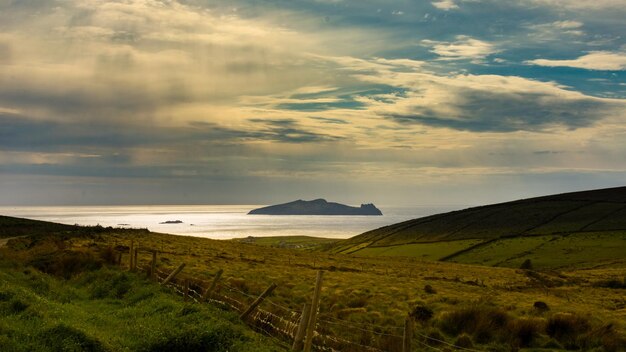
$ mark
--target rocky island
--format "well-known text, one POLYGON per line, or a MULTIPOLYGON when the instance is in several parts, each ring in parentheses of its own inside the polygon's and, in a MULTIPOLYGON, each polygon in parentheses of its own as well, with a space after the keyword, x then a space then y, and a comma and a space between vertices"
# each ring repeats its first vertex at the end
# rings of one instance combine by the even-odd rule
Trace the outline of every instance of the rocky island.
POLYGON ((317 199, 310 201, 299 200, 287 203, 269 206, 252 210, 247 214, 252 215, 368 215, 382 215, 382 212, 372 204, 363 204, 359 207, 354 207, 332 202, 328 202, 324 199, 317 199))

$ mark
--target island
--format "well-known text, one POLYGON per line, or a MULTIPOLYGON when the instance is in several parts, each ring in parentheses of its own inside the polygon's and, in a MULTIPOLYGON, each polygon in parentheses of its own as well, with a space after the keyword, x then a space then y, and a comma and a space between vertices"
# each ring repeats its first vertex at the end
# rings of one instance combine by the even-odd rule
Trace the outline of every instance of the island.
POLYGON ((161 224, 181 224, 184 222, 180 220, 167 220, 169 221, 161 222, 159 223, 161 224))
POLYGON ((328 202, 324 199, 316 199, 311 201, 299 200, 287 203, 258 208, 250 211, 247 215, 354 215, 377 216, 382 215, 382 212, 372 204, 363 204, 359 207, 355 207, 332 202, 328 202))

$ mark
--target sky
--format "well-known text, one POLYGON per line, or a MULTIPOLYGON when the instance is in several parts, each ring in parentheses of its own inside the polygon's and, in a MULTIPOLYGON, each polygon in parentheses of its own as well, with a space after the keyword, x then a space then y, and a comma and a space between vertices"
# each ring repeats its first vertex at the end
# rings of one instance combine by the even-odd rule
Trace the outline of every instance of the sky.
POLYGON ((554 193, 625 185, 626 175, 626 10, 622 0, 396 0, 190 0, 184 1, 0 0, 0 205, 150 204, 264 204, 321 197, 350 204, 417 205, 483 204, 554 193))

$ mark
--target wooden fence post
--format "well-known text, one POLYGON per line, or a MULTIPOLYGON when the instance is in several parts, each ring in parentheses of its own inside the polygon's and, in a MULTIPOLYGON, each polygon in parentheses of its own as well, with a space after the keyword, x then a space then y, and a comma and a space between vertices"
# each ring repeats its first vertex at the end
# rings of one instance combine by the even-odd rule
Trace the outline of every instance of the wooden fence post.
POLYGON ((413 321, 411 317, 407 316, 405 320, 404 328, 403 341, 403 346, 402 351, 405 352, 410 352, 411 350, 411 343, 413 332, 413 321))
POLYGON ((219 269, 217 273, 216 273, 212 282, 208 289, 207 288, 202 297, 202 301, 206 301, 210 296, 214 290, 217 285, 217 284, 223 273, 223 269, 219 269))
POLYGON ((311 350, 316 324, 317 314, 317 310, 318 310, 321 291, 322 279, 323 275, 323 271, 319 270, 317 273, 316 283, 312 302, 311 307, 311 311, 308 324, 307 325, 307 330, 306 337, 304 345, 304 352, 310 352, 311 350))
POLYGON ((133 260, 134 246, 134 242, 132 239, 131 242, 129 250, 129 271, 132 271, 133 269, 133 260))
POLYGON ((277 286, 277 285, 273 283, 251 304, 239 317, 243 320, 248 317, 251 312, 265 299, 265 297, 269 295, 277 286))
POLYGON ((151 266, 149 274, 151 280, 154 280, 156 277, 156 266, 157 256, 157 252, 156 250, 152 250, 152 257, 151 266))
POLYGON ((137 264, 138 252, 138 248, 135 248, 134 251, 133 267, 133 271, 136 271, 137 269, 137 264))
POLYGON ((303 309, 302 313, 296 334, 294 337, 294 341, 292 347, 292 351, 298 352, 302 350, 303 346, 303 342, 305 335, 310 315, 311 309, 311 303, 305 303, 303 309))
POLYGON ((182 263, 171 273, 168 276, 161 284, 163 286, 167 284, 177 275, 182 271, 186 264, 184 263, 182 263))

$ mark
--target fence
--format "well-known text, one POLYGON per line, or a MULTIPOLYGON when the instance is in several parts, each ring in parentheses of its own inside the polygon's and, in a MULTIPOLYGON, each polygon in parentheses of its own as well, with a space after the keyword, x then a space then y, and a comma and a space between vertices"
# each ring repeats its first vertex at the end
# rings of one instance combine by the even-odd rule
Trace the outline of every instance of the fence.
MULTIPOLYGON (((250 294, 227 284, 224 280, 220 280, 224 271, 219 268, 210 282, 192 278, 179 278, 178 275, 184 270, 185 262, 181 264, 168 274, 157 267, 158 250, 137 247, 132 240, 129 249, 129 271, 145 271, 147 276, 161 285, 171 288, 186 301, 198 303, 212 303, 238 312, 242 320, 256 331, 268 336, 280 345, 293 351, 299 351, 398 352, 413 352, 412 343, 417 342, 418 350, 435 351, 442 351, 441 346, 454 350, 480 352, 480 351, 455 345, 442 340, 424 335, 414 330, 412 317, 407 316, 404 326, 381 326, 365 323, 357 323, 332 317, 318 317, 324 271, 319 270, 317 274, 313 296, 300 312, 290 309, 267 298, 278 285, 272 284, 258 296, 250 294), (148 265, 142 266, 138 265, 139 252, 150 253, 152 257, 148 265), (347 332, 351 338, 337 336, 336 331, 347 332), (261 303, 270 307, 262 310, 261 303), (414 332, 417 338, 413 338, 414 332)), ((122 266, 121 251, 118 257, 118 263, 122 266)))

